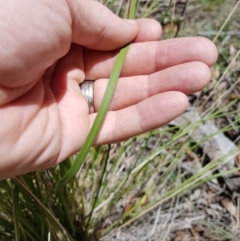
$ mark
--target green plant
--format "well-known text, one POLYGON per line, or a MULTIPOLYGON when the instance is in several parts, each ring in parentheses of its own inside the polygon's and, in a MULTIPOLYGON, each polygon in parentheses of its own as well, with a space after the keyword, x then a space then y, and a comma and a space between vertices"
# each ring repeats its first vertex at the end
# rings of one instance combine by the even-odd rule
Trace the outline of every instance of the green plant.
MULTIPOLYGON (((115 145, 92 148, 85 160, 85 158, 94 140, 97 130, 92 131, 83 149, 85 153, 78 156, 74 156, 57 166, 47 170, 31 173, 18 177, 0 182, 0 240, 59 240, 73 240, 93 241, 102 239, 112 230, 125 227, 155 208, 166 205, 167 210, 174 204, 178 204, 193 188, 198 187, 204 183, 210 183, 220 177, 225 177, 238 171, 238 167, 223 171, 219 171, 219 167, 229 159, 240 151, 240 142, 236 140, 237 148, 211 161, 206 161, 205 155, 200 156, 201 145, 218 133, 206 135, 199 143, 190 135, 207 121, 231 118, 230 122, 218 129, 219 133, 229 133, 240 127, 240 116, 236 108, 239 99, 235 98, 222 106, 218 103, 228 100, 229 92, 238 85, 240 80, 236 79, 230 88, 221 90, 221 84, 229 75, 233 61, 239 59, 239 51, 232 58, 228 55, 232 62, 226 64, 224 61, 224 71, 213 86, 209 86, 208 94, 198 106, 201 111, 201 119, 195 122, 187 121, 179 125, 169 125, 146 134, 115 145), (190 171, 183 168, 185 163, 191 161, 190 155, 197 156, 200 167, 190 171), (70 176, 68 171, 73 169, 70 176)), ((139 3, 137 16, 150 16, 164 6, 164 1, 153 1, 144 6, 139 3)), ((105 3, 111 8, 123 16, 127 14, 127 8, 123 1, 109 1, 105 3)), ((173 20, 174 6, 174 1, 169 1, 162 14, 161 21, 165 21, 170 15, 169 21, 173 20)), ((114 73, 116 82, 128 48, 125 48, 118 64, 118 71, 114 73)), ((213 226, 212 227, 216 236, 225 235, 228 239, 230 234, 213 226)), ((114 88, 115 82, 112 87, 107 101, 109 105, 114 88)), ((100 113, 102 119, 108 108, 107 104, 100 113)), ((215 41, 220 45, 218 36, 215 41)), ((166 237, 169 231, 161 236, 166 237)), ((194 105, 198 104, 198 98, 194 105)), ((223 49, 228 53, 228 49, 223 49)))

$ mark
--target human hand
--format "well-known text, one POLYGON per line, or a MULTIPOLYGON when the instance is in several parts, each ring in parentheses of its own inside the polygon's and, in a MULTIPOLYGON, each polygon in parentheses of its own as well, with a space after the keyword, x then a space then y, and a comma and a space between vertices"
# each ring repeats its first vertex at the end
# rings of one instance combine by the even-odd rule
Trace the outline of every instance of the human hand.
POLYGON ((130 23, 115 16, 106 8, 96 1, 72 0, 50 1, 46 0, 36 1, 21 0, 21 5, 18 0, 4 0, 0 9, 1 26, 0 31, 0 109, 1 124, 0 129, 0 179, 14 176, 35 170, 44 169, 53 166, 79 150, 84 142, 97 113, 89 114, 88 105, 81 93, 78 85, 86 79, 94 80, 94 107, 97 112, 119 48, 129 42, 133 41, 128 53, 114 97, 109 111, 96 141, 96 145, 121 141, 132 136, 160 127, 178 116, 188 107, 188 101, 186 95, 197 91, 204 87, 210 79, 210 73, 209 66, 213 65, 217 57, 216 47, 209 40, 202 38, 183 38, 159 41, 161 34, 161 28, 155 20, 139 20, 130 23))

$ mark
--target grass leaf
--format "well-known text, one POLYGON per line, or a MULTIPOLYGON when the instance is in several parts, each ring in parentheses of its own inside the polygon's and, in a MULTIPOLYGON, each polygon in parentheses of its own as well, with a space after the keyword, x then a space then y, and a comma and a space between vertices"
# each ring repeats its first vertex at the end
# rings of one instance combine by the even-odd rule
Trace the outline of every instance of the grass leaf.
MULTIPOLYGON (((88 153, 89 153, 90 149, 93 145, 96 138, 99 132, 108 110, 120 75, 123 65, 130 45, 126 45, 128 46, 123 47, 119 53, 113 67, 105 93, 98 112, 96 118, 84 144, 77 157, 74 163, 71 167, 69 171, 56 183, 54 190, 56 192, 65 186, 77 173, 82 166, 88 153)), ((136 13, 137 0, 130 0, 129 6, 128 18, 133 19, 136 13)))
POLYGON ((19 205, 19 188, 15 183, 13 193, 13 209, 14 221, 15 235, 15 239, 16 241, 20 241, 20 236, 19 219, 19 210, 20 212, 19 205))

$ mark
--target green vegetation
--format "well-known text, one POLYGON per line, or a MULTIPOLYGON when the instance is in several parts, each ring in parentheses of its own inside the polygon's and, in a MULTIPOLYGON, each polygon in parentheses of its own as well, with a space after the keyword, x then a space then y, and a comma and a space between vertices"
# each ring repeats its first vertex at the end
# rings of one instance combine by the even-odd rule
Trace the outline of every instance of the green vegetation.
MULTIPOLYGON (((170 213, 173 206, 177 207, 189 201, 193 189, 206 189, 214 195, 218 192, 224 192, 224 186, 228 186, 227 194, 235 201, 228 179, 238 175, 239 165, 225 165, 227 161, 239 156, 240 148, 239 130, 240 126, 240 114, 239 109, 240 93, 239 80, 240 59, 239 36, 235 30, 238 26, 234 24, 234 19, 240 11, 240 5, 232 12, 227 10, 227 15, 222 21, 226 1, 220 0, 184 1, 178 6, 175 1, 140 1, 136 13, 138 17, 154 17, 163 24, 164 38, 187 35, 191 29, 202 31, 204 36, 214 39, 219 49, 219 61, 213 68, 213 78, 209 86, 193 97, 192 105, 200 114, 200 118, 195 121, 186 119, 180 123, 172 123, 164 127, 118 144, 97 147, 91 149, 85 160, 85 156, 73 156, 59 165, 48 170, 30 173, 11 179, 0 181, 0 240, 31 241, 49 240, 53 241, 70 240, 92 241, 101 240, 111 231, 130 225, 151 211, 158 212, 159 207, 170 213), (210 141, 221 132, 234 144, 234 148, 227 150, 216 158, 205 150, 204 144, 210 141), (199 27, 202 17, 207 17, 201 10, 207 8, 210 13, 213 8, 218 10, 221 23, 226 24, 227 28, 220 28, 211 30, 211 19, 205 19, 201 22, 210 21, 204 30, 199 27), (214 131, 204 135, 204 138, 196 139, 193 133, 210 121, 218 128, 214 131), (70 168, 74 168, 74 175, 68 176, 70 168), (188 13, 188 4, 194 8, 188 13), (62 182, 67 175, 67 183, 62 182), (218 29, 222 30, 217 36, 218 29)), ((237 233, 232 233, 224 226, 216 225, 210 221, 198 221, 207 228, 214 240, 238 240, 237 233)), ((107 0, 103 2, 122 17, 128 14, 128 6, 125 1, 107 0)), ((165 240, 170 231, 170 227, 158 240, 165 240)), ((175 211, 167 224, 171 227, 175 211)), ((124 56, 120 57, 119 70, 124 60, 124 56)), ((94 137, 85 150, 86 155, 94 137)), ((120 72, 116 73, 115 80, 116 82, 120 72)), ((231 4, 232 10, 235 4, 231 4)))

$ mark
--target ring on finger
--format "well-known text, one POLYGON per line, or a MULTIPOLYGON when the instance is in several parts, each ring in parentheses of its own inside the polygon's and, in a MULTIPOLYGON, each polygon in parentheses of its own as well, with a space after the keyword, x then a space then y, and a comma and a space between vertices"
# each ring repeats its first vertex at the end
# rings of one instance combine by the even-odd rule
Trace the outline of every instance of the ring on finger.
POLYGON ((93 99, 94 93, 94 81, 90 80, 85 80, 80 86, 80 87, 82 94, 87 102, 89 107, 89 112, 90 114, 94 113, 94 97, 93 99))

